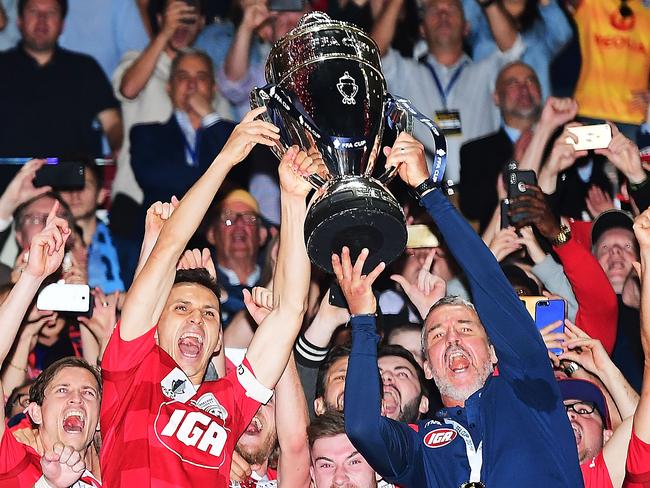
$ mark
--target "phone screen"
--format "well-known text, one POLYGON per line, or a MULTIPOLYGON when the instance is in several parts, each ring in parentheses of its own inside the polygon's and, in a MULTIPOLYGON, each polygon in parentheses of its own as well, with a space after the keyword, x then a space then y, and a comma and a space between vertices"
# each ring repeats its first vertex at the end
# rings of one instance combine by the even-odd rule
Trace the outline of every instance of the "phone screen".
MULTIPOLYGON (((551 332, 555 333, 560 333, 564 332, 565 309, 566 309, 565 301, 560 299, 554 299, 550 300, 541 300, 536 303, 535 308, 535 323, 539 331, 553 322, 561 321, 561 324, 551 332)), ((562 353, 562 349, 554 348, 549 350, 555 354, 558 355, 562 353)))

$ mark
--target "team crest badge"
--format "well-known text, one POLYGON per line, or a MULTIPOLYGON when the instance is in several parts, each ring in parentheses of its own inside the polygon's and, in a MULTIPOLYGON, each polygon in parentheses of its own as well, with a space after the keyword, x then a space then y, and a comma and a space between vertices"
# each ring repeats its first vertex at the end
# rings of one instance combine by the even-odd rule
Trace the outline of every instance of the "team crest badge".
POLYGON ((453 441, 458 435, 456 431, 452 429, 446 428, 440 428, 427 433, 424 437, 423 441, 426 446, 430 448, 438 448, 443 447, 447 445, 453 441))
POLYGON ((161 388, 164 395, 169 398, 184 403, 196 394, 196 389, 184 372, 179 368, 174 368, 161 382, 161 388))

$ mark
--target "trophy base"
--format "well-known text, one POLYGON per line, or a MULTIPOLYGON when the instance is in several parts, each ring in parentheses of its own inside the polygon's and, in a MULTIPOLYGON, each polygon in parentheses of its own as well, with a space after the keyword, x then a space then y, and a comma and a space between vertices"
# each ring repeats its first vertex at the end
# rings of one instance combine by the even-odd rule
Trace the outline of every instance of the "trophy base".
POLYGON ((407 232, 404 214, 399 204, 387 189, 374 179, 363 177, 348 177, 333 182, 325 188, 325 193, 312 204, 307 213, 305 224, 305 237, 308 254, 312 263, 327 272, 332 273, 331 257, 333 253, 340 254, 344 245, 349 248, 353 263, 364 247, 370 251, 364 267, 364 273, 368 273, 378 264, 383 261, 388 265, 403 253, 407 240, 407 232))

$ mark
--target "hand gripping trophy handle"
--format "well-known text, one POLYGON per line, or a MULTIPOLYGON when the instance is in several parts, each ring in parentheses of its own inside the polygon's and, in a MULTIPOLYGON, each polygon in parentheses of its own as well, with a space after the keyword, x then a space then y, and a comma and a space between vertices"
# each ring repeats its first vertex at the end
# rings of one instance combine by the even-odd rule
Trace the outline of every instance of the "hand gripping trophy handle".
MULTIPOLYGON (((263 121, 276 125, 282 131, 291 132, 294 137, 280 137, 270 149, 280 160, 289 148, 284 141, 292 140, 297 141, 301 148, 316 148, 314 136, 320 137, 320 133, 313 123, 301 122, 309 130, 301 131, 293 130, 294 125, 284 123, 284 119, 292 117, 301 121, 306 119, 295 109, 288 96, 278 87, 270 84, 260 88, 255 88, 251 91, 250 98, 251 108, 266 107, 267 111, 259 116, 263 121)), ((323 187, 327 180, 319 174, 313 174, 304 178, 313 188, 317 190, 323 187)))
MULTIPOLYGON (((429 129, 434 140, 435 152, 432 175, 432 177, 436 183, 440 183, 444 176, 444 172, 446 164, 447 144, 442 131, 435 122, 415 109, 409 100, 402 97, 387 94, 387 99, 385 103, 385 115, 386 129, 395 131, 397 136, 404 131, 410 135, 414 135, 414 122, 416 121, 424 125, 429 129)), ((387 184, 398 172, 399 166, 387 168, 381 175, 376 178, 383 184, 387 184)))

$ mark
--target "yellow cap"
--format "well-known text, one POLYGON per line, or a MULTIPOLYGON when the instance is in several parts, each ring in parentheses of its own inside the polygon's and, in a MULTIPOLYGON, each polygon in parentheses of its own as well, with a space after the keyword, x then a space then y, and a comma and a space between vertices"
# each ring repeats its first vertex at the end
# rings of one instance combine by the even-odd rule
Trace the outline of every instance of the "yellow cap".
POLYGON ((242 189, 235 189, 226 195, 222 201, 220 205, 222 207, 230 203, 239 202, 244 204, 252 208, 256 212, 254 213, 259 213, 259 207, 258 203, 254 197, 248 192, 242 189))

